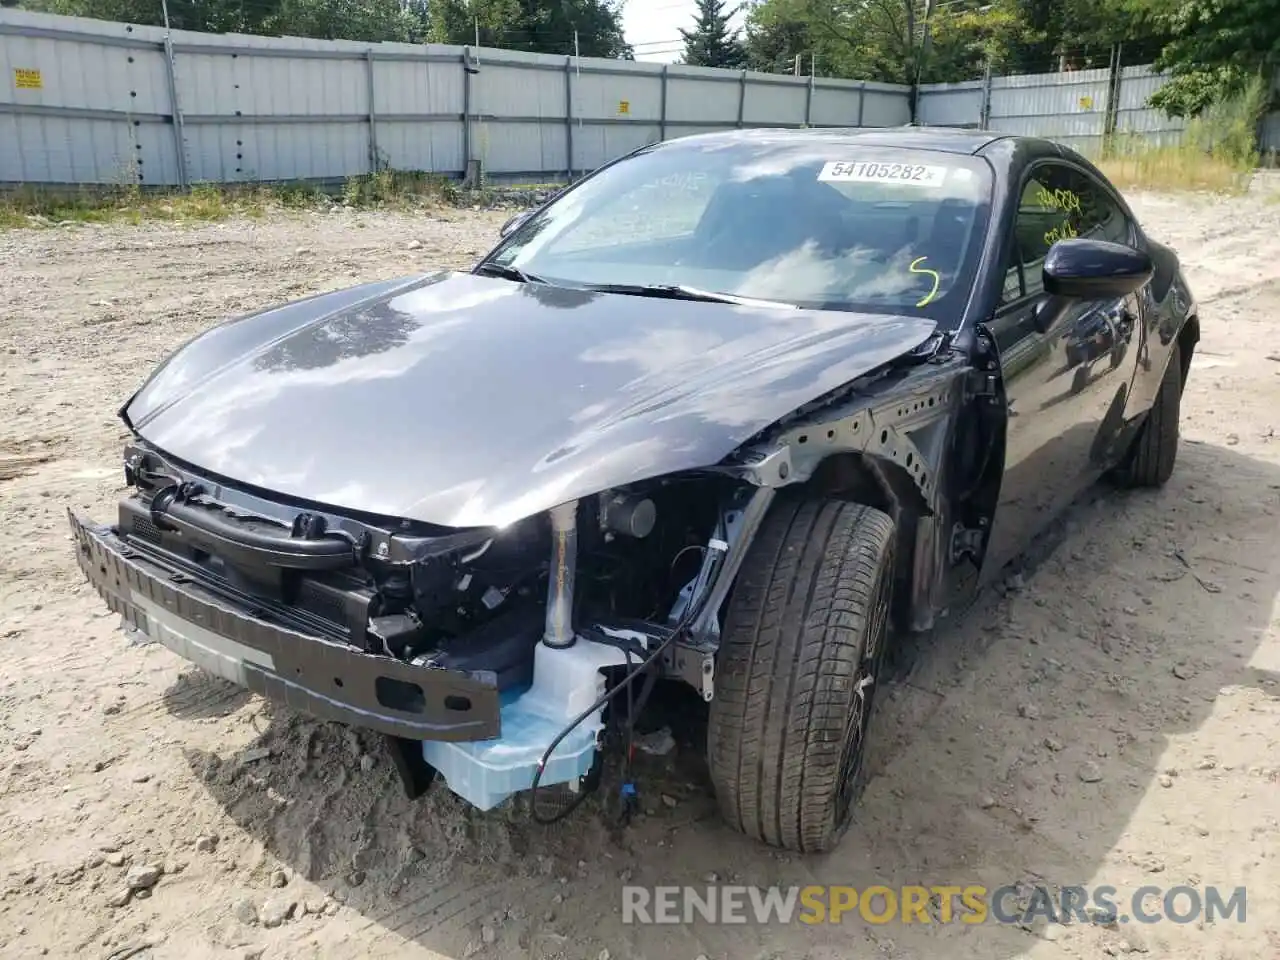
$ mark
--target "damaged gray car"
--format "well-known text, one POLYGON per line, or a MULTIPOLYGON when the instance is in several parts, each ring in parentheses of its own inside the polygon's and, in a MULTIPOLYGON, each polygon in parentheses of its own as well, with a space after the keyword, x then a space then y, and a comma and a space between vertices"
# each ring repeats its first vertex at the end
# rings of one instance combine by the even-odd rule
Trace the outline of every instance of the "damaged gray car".
POLYGON ((584 796, 598 781, 604 746, 628 743, 638 708, 660 677, 686 684, 708 703, 707 764, 725 819, 765 843, 808 853, 832 848, 851 822, 887 648, 905 632, 927 630, 1009 561, 1084 488, 1104 475, 1119 486, 1161 486, 1174 468, 1182 389, 1199 333, 1197 310, 1174 252, 1146 235, 1122 197, 1090 162, 1056 143, 968 130, 730 131, 646 146, 606 166, 505 227, 498 245, 472 269, 377 282, 273 308, 208 329, 169 356, 120 410, 133 438, 123 456, 129 492, 111 526, 71 516, 80 568, 125 623, 207 670, 304 712, 383 733, 411 795, 435 780, 484 811, 530 789, 584 796))

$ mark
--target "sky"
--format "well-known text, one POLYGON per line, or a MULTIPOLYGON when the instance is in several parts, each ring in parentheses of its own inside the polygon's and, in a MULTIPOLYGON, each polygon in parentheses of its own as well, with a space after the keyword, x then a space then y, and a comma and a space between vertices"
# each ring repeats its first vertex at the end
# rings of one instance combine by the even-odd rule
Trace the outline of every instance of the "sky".
MULTIPOLYGON (((674 62, 683 53, 683 40, 678 32, 680 28, 688 29, 693 26, 696 8, 693 0, 625 0, 623 8, 623 21, 625 38, 634 48, 637 61, 674 62)), ((743 15, 739 14, 732 22, 736 26, 741 26, 743 15)))

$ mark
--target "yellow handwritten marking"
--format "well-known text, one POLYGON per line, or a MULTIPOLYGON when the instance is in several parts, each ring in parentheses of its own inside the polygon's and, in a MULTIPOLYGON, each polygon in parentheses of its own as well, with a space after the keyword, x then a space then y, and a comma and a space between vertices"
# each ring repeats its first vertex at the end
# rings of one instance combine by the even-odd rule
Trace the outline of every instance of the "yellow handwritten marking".
POLYGON ((1061 225, 1045 232, 1044 237, 1045 243, 1051 246, 1059 240, 1071 238, 1078 236, 1077 232, 1069 221, 1065 221, 1061 225))
POLYGON ((1080 197, 1072 191, 1064 189, 1050 190, 1040 185, 1037 190, 1037 199, 1043 206, 1053 209, 1057 209, 1071 212, 1080 213, 1082 207, 1080 197))
POLYGON ((909 267, 910 273, 931 276, 933 281, 932 289, 925 297, 916 304, 917 308, 924 307, 935 299, 940 285, 940 274, 934 269, 918 267, 929 258, 922 256, 912 261, 909 267))

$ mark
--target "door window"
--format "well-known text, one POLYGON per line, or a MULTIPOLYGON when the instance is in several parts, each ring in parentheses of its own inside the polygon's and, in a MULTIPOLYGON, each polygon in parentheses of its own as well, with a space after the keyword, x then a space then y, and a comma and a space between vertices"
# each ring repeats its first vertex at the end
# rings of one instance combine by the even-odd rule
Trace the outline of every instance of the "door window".
POLYGON ((1128 243, 1132 240, 1131 226, 1119 205, 1099 184, 1085 173, 1061 164, 1049 163, 1035 167, 1021 194, 1015 221, 1012 259, 1008 266, 1002 294, 1002 303, 1041 291, 1043 262, 1051 246, 1059 240, 1077 237, 1128 243))

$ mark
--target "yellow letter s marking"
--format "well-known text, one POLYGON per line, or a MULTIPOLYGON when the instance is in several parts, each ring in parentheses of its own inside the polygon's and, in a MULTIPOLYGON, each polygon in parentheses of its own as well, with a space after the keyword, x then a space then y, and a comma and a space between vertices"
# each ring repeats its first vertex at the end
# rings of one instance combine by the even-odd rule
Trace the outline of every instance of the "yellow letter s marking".
POLYGON ((909 271, 914 274, 920 274, 932 277, 933 284, 929 293, 915 305, 919 308, 928 305, 937 295, 940 284, 940 276, 938 272, 929 268, 919 266, 927 260, 927 256, 921 256, 912 261, 909 266, 909 271))

